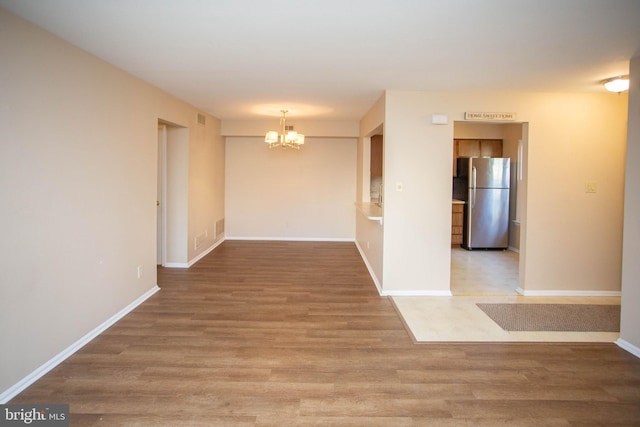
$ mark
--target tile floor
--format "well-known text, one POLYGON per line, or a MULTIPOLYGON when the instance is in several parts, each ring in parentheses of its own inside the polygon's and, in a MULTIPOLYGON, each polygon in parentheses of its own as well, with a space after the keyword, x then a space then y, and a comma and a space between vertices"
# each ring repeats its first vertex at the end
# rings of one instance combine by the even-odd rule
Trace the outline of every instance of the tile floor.
POLYGON ((451 250, 451 290, 454 295, 518 295, 516 290, 519 286, 519 254, 512 251, 469 251, 458 247, 451 250))
POLYGON ((620 333, 584 332, 509 332, 502 329, 477 307, 475 303, 560 303, 583 304, 620 304, 620 297, 522 297, 515 291, 518 287, 518 254, 510 251, 469 251, 452 247, 451 289, 454 297, 393 297, 393 302, 415 340, 419 342, 510 342, 613 342, 618 339, 620 333))

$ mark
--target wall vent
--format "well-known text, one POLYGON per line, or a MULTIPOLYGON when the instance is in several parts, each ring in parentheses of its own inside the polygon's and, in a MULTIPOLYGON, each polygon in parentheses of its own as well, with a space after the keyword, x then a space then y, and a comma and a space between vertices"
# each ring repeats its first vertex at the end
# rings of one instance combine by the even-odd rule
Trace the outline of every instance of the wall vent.
POLYGON ((198 124, 203 125, 207 124, 206 123, 206 117, 204 114, 198 113, 197 114, 197 120, 198 124))
POLYGON ((224 233, 224 218, 223 218, 219 220, 214 224, 214 234, 215 234, 214 238, 216 238, 220 235, 224 233))

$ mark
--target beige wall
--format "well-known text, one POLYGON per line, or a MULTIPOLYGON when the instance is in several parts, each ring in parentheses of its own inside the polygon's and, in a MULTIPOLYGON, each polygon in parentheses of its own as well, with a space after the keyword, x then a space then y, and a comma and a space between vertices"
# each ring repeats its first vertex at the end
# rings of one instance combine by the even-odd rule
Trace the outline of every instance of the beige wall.
POLYGON ((189 129, 189 236, 196 235, 224 214, 224 193, 222 172, 223 162, 223 140, 218 135, 219 121, 208 115, 206 129, 197 129, 196 109, 24 21, 0 9, 0 56, 2 60, 0 83, 0 123, 3 133, 0 161, 0 222, 4 227, 0 242, 0 324, 3 334, 0 356, 0 393, 6 390, 156 286, 157 120, 162 119, 189 129), (138 279, 137 268, 143 266, 143 277, 138 279))
POLYGON ((524 273, 520 283, 525 292, 569 292, 606 293, 619 291, 622 229, 622 197, 627 108, 627 95, 596 94, 444 93, 387 91, 385 103, 385 183, 383 288, 387 292, 435 293, 448 291, 450 279, 450 212, 453 122, 462 119, 465 111, 515 111, 528 128, 528 169, 527 198, 522 214, 525 251, 521 252, 524 273), (448 114, 450 125, 431 125, 431 114, 448 114), (586 181, 597 181, 598 193, 585 194, 586 181), (403 191, 395 191, 396 183, 402 183, 403 191))
POLYGON ((454 138, 465 139, 503 139, 503 131, 504 125, 502 124, 456 121, 454 124, 454 138))
POLYGON ((385 177, 384 188, 385 198, 384 221, 384 258, 383 288, 385 292, 449 293, 451 220, 453 116, 450 115, 449 125, 430 125, 430 113, 447 113, 446 103, 441 100, 430 105, 428 94, 421 92, 408 92, 386 91, 385 133, 385 177), (402 184, 402 191, 395 190, 398 184, 402 184))
POLYGON ((221 121, 208 115, 205 126, 198 124, 191 126, 193 137, 190 138, 189 151, 188 200, 188 259, 190 264, 224 236, 223 232, 216 228, 216 223, 225 218, 224 194, 225 190, 225 147, 224 138, 220 135, 221 121))
MULTIPOLYGON (((358 120, 329 120, 302 118, 292 116, 287 118, 287 125, 292 125, 296 131, 309 137, 324 138, 356 138, 358 135, 358 120)), ((252 136, 260 137, 264 138, 266 131, 271 130, 280 130, 279 117, 274 117, 269 119, 239 120, 235 120, 227 119, 222 122, 220 133, 225 136, 237 136, 241 137, 252 136)))
POLYGON ((325 138, 307 137, 301 150, 275 148, 270 150, 264 142, 264 137, 228 137, 226 143, 226 238, 261 239, 354 240, 355 236, 354 202, 356 195, 356 138, 325 138))
POLYGON ((622 298, 621 331, 620 338, 627 344, 633 346, 634 354, 640 357, 640 307, 640 254, 640 115, 640 56, 631 61, 630 73, 631 77, 631 84, 629 96, 629 117, 626 162, 624 238, 624 251, 622 269, 622 298))

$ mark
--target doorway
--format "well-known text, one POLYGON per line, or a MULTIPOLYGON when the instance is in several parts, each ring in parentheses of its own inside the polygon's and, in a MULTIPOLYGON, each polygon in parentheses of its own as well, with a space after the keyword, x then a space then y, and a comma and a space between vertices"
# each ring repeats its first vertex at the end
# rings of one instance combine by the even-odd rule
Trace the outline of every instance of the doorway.
POLYGON ((160 122, 158 123, 157 158, 158 162, 157 167, 157 192, 156 196, 157 234, 157 265, 162 266, 166 265, 166 176, 166 160, 167 138, 167 125, 160 122))
POLYGON ((157 264, 166 267, 182 267, 187 265, 187 259, 188 171, 189 129, 166 121, 158 120, 157 155, 157 192, 156 197, 157 213, 157 264))
MULTIPOLYGON (((528 131, 528 123, 454 122, 453 160, 454 164, 454 185, 456 181, 456 157, 502 157, 510 159, 509 223, 508 250, 467 250, 462 248, 452 232, 451 259, 451 277, 450 288, 453 295, 519 295, 524 288, 521 282, 522 276, 524 256, 521 244, 522 240, 524 207, 526 203, 526 183, 528 131)), ((454 212, 451 223, 456 221, 454 212)), ((453 199, 457 197, 454 190, 453 199)))

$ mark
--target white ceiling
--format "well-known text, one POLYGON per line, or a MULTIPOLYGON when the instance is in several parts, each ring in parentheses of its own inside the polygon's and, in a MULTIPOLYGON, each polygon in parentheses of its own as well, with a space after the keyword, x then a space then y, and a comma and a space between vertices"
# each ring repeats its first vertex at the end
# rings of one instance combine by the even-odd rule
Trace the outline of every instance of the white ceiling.
POLYGON ((600 80, 628 72, 629 58, 640 54, 640 0, 0 0, 1 6, 109 62, 222 119, 255 118, 259 115, 279 115, 279 109, 289 108, 292 117, 308 116, 320 119, 360 119, 386 89, 400 90, 593 92, 602 90, 600 80))

